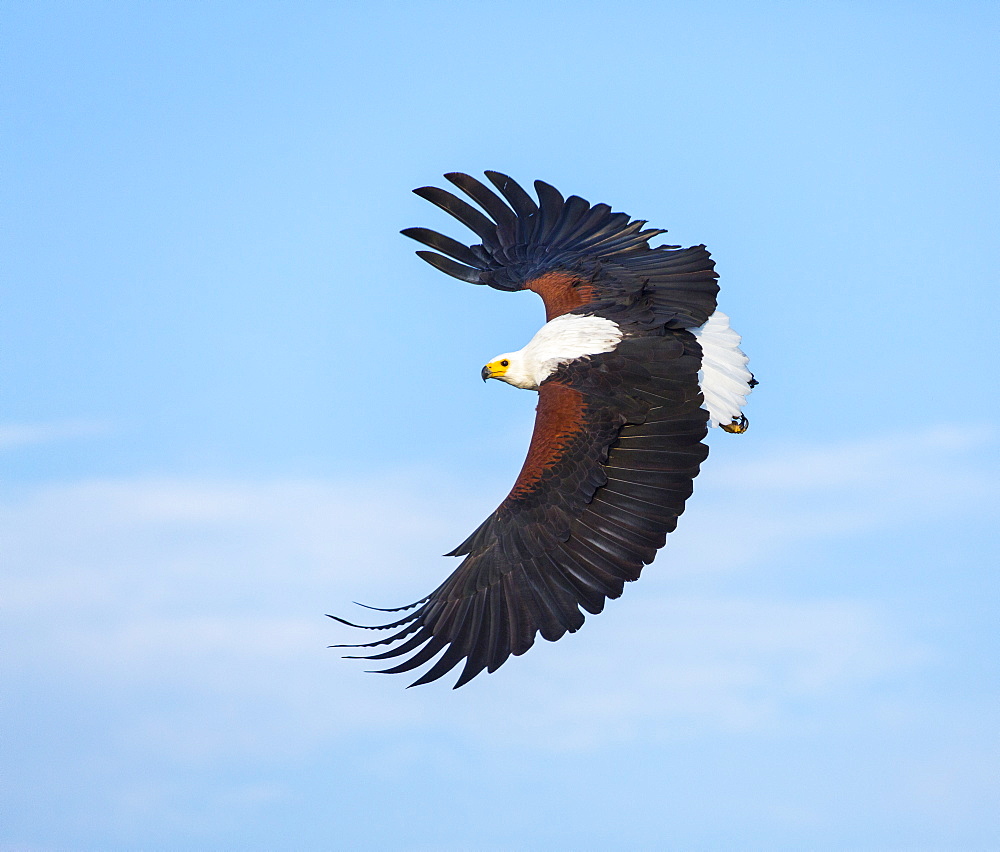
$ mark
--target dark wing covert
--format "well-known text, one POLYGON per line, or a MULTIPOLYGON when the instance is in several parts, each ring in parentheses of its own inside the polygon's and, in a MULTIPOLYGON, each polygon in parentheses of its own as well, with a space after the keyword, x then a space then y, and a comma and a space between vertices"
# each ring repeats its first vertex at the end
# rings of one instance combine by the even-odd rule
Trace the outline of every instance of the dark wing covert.
POLYGON ((548 321, 566 312, 594 312, 611 319, 653 327, 690 328, 702 325, 714 311, 718 289, 713 262, 705 247, 649 246, 650 239, 666 231, 642 228, 647 223, 574 195, 566 198, 547 182, 535 181, 537 202, 510 177, 494 171, 484 172, 499 194, 469 175, 451 172, 444 176, 481 207, 485 214, 449 191, 434 187, 416 188, 415 193, 442 208, 477 234, 481 242, 470 246, 426 228, 407 228, 401 232, 436 251, 417 251, 418 255, 442 271, 461 280, 508 291, 531 289, 543 297, 548 321))

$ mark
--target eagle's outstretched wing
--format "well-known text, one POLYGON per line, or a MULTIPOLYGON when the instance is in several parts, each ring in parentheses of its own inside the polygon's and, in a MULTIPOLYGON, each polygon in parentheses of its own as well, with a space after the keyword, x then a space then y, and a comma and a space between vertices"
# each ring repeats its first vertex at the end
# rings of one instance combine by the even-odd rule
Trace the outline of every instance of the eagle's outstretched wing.
POLYGON ((467 174, 451 173, 444 176, 485 209, 489 217, 448 191, 434 187, 421 187, 414 192, 447 211, 477 234, 482 244, 468 246, 426 228, 408 228, 402 233, 440 252, 418 251, 418 255, 442 271, 461 280, 509 291, 531 289, 543 297, 548 321, 566 312, 595 312, 610 319, 671 328, 690 328, 702 325, 715 310, 718 287, 713 263, 705 247, 649 246, 649 239, 666 232, 659 229, 642 229, 646 222, 612 210, 606 203, 593 205, 576 195, 565 198, 551 185, 536 180, 537 203, 512 178, 489 170, 485 174, 504 198, 467 174))
POLYGON ((708 451, 702 441, 708 429, 698 384, 700 350, 689 331, 669 331, 665 335, 624 341, 617 350, 563 366, 541 385, 534 431, 525 464, 510 494, 490 517, 451 555, 466 557, 454 573, 433 594, 403 610, 416 608, 402 619, 370 629, 395 629, 387 639, 356 647, 368 648, 402 642, 391 649, 365 658, 377 660, 412 655, 385 673, 403 673, 431 660, 443 648, 446 653, 415 684, 435 680, 466 659, 457 687, 485 669, 494 672, 509 656, 525 653, 539 631, 550 642, 578 629, 585 619, 579 608, 597 614, 607 598, 620 597, 624 582, 635 580, 665 542, 692 491, 692 483, 708 451))
POLYGON ((409 612, 399 620, 365 629, 393 631, 389 637, 354 648, 394 647, 362 658, 378 660, 406 657, 383 673, 407 672, 442 655, 413 685, 434 681, 465 660, 456 687, 528 650, 538 633, 551 642, 583 625, 582 609, 596 614, 648 565, 674 528, 704 458, 708 416, 699 380, 704 350, 690 329, 704 324, 715 310, 716 274, 705 248, 648 247, 648 239, 662 231, 641 229, 644 223, 573 196, 566 200, 551 186, 536 181, 537 205, 513 180, 492 171, 486 174, 511 206, 479 182, 461 173, 446 176, 486 210, 493 220, 446 191, 427 187, 416 192, 447 210, 477 232, 483 243, 469 247, 424 228, 402 232, 450 256, 417 252, 432 264, 457 278, 506 290, 531 289, 542 295, 549 320, 566 313, 593 314, 613 320, 624 334, 616 348, 562 364, 540 384, 536 420, 527 458, 512 490, 495 512, 452 555, 465 557, 453 574, 424 600, 389 612, 409 612))

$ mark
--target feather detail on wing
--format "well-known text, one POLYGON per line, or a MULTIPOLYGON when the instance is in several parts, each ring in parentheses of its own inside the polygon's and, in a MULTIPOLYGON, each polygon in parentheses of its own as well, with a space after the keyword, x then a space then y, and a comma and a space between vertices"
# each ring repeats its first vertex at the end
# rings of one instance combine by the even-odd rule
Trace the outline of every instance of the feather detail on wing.
POLYGON ((408 228, 401 232, 436 251, 418 251, 418 255, 442 271, 461 280, 509 291, 529 289, 542 296, 548 321, 570 311, 597 312, 616 321, 685 329, 702 325, 715 310, 718 287, 712 259, 703 245, 686 248, 667 246, 650 247, 649 240, 665 232, 660 229, 643 229, 646 222, 612 210, 606 203, 593 205, 577 195, 565 198, 551 185, 535 180, 537 203, 511 177, 489 170, 485 174, 499 194, 469 175, 454 172, 444 176, 478 205, 486 214, 452 193, 436 187, 421 187, 414 192, 440 207, 472 230, 481 242, 470 246, 426 228, 408 228))

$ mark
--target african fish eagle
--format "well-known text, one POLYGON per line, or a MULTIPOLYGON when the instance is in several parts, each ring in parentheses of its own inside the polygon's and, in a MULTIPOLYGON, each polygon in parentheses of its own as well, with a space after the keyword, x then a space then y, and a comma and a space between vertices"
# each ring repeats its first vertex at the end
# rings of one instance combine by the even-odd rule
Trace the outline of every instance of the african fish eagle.
POLYGON ((523 349, 495 356, 482 370, 482 376, 538 392, 535 424, 526 459, 511 491, 496 510, 451 555, 465 559, 433 593, 409 606, 379 611, 411 613, 388 624, 349 626, 393 631, 388 638, 365 644, 332 646, 356 648, 395 647, 360 658, 375 661, 410 655, 382 673, 408 672, 444 653, 412 686, 436 680, 465 660, 456 688, 485 670, 492 673, 510 657, 526 653, 538 633, 551 642, 582 627, 585 611, 601 613, 606 599, 620 597, 625 582, 636 580, 674 529, 708 450, 703 442, 710 426, 741 434, 748 427, 742 409, 755 382, 727 316, 716 309, 717 273, 706 247, 649 246, 650 239, 665 232, 575 195, 565 198, 549 184, 536 180, 537 202, 510 177, 488 170, 485 175, 499 194, 466 173, 444 175, 488 215, 446 190, 424 186, 414 192, 448 212, 476 234, 481 242, 470 246, 425 228, 407 228, 402 233, 435 250, 416 253, 439 270, 461 280, 505 291, 531 290, 542 296, 547 322, 523 349))

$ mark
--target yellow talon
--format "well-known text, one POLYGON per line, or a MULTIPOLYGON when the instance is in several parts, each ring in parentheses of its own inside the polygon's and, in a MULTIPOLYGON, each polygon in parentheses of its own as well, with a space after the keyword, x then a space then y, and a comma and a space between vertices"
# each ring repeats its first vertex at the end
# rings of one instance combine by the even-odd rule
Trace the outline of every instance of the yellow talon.
POLYGON ((735 434, 741 434, 747 431, 749 427, 749 422, 745 415, 741 414, 739 418, 728 424, 720 424, 720 426, 724 431, 735 434))

